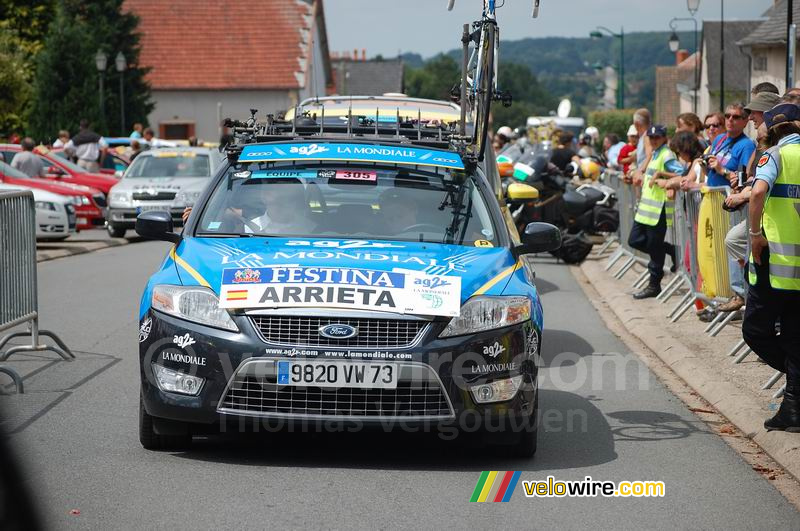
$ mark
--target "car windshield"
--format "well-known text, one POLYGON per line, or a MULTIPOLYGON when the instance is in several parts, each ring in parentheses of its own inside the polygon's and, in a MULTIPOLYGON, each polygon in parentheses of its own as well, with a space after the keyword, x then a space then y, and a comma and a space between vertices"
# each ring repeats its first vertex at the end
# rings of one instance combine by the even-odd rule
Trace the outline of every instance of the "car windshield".
POLYGON ((219 183, 204 208, 195 234, 199 236, 248 236, 374 239, 462 244, 486 241, 496 243, 496 236, 489 211, 474 176, 462 171, 434 168, 423 170, 394 166, 372 166, 340 164, 284 165, 253 163, 233 166, 219 183))
POLYGON ((137 157, 132 164, 125 176, 127 178, 170 177, 210 177, 210 163, 208 155, 191 152, 168 152, 158 152, 151 155, 137 157))
MULTIPOLYGON (((68 159, 64 151, 60 151, 56 152, 51 152, 52 155, 58 156, 58 164, 67 168, 76 173, 88 173, 86 169, 74 163, 68 159)), ((42 157, 42 161, 45 162, 46 166, 52 166, 54 162, 42 157)))

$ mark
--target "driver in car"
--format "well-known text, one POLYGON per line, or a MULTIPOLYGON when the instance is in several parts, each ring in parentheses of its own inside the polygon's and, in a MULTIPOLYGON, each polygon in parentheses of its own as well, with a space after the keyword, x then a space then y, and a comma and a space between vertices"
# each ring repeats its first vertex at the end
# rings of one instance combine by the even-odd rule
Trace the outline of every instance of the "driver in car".
POLYGON ((409 228, 419 224, 418 218, 419 210, 418 202, 414 201, 413 194, 410 190, 399 188, 391 188, 381 194, 378 203, 383 232, 387 234, 396 234, 404 232, 409 228))

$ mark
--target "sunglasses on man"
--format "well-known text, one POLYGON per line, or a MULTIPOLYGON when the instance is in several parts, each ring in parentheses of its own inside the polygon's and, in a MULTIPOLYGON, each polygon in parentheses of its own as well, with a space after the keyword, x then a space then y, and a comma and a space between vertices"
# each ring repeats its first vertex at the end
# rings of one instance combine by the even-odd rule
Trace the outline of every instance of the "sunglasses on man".
POLYGON ((721 124, 717 123, 709 123, 705 125, 704 129, 719 128, 721 127, 721 124))
POLYGON ((726 113, 724 116, 726 120, 728 119, 739 120, 744 119, 747 117, 746 116, 738 114, 726 113))

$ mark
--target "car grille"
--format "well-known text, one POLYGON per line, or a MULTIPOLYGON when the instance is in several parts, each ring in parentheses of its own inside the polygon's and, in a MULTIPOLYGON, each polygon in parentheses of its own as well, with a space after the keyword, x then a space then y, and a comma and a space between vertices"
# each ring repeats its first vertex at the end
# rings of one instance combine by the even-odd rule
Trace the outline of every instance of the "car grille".
MULTIPOLYGON (((234 375, 218 407, 220 412, 256 416, 291 417, 358 418, 407 418, 412 417, 434 419, 452 418, 454 414, 449 401, 438 379, 434 377, 412 378, 400 378, 396 389, 332 388, 306 387, 278 385, 274 374, 256 374, 252 371, 244 370, 234 375)), ((429 374, 433 369, 427 368, 429 374)))
POLYGON ((158 193, 152 194, 140 192, 135 192, 131 195, 133 200, 144 201, 170 201, 174 199, 176 195, 176 192, 160 191, 158 193))
POLYGON ((302 346, 357 348, 406 348, 416 343, 427 328, 427 322, 415 320, 395 319, 286 316, 252 316, 251 320, 264 341, 273 344, 297 347, 302 346), (319 328, 330 324, 345 324, 358 328, 358 335, 348 339, 330 339, 319 335, 319 328))
POLYGON ((107 202, 105 196, 101 194, 97 194, 93 196, 93 198, 98 207, 99 207, 103 208, 107 206, 107 202))

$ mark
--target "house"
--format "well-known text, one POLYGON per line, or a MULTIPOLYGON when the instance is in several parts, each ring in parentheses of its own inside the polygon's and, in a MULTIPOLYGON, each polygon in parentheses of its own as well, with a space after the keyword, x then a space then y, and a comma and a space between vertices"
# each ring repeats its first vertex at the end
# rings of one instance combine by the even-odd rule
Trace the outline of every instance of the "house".
POLYGON ((656 66, 655 102, 654 115, 655 122, 668 125, 675 124, 679 113, 692 111, 692 93, 688 93, 688 110, 684 110, 685 97, 681 92, 688 78, 691 82, 695 75, 695 53, 691 57, 686 50, 677 50, 676 55, 676 66, 656 66))
POLYGON ((404 65, 402 59, 380 59, 365 60, 366 51, 362 51, 361 59, 358 59, 357 54, 352 57, 346 55, 342 57, 333 56, 332 67, 335 83, 335 94, 340 95, 354 95, 377 96, 389 93, 402 93, 404 89, 404 65))
MULTIPOLYGON (((770 82, 776 85, 782 93, 786 90, 786 67, 787 19, 788 9, 787 0, 777 0, 773 6, 764 13, 765 20, 752 28, 750 33, 739 40, 738 44, 750 59, 750 67, 749 78, 751 86, 764 82, 770 82)), ((793 2, 793 19, 794 23, 800 23, 800 2, 793 2)), ((799 64, 796 57, 794 69, 796 81, 800 76, 798 70, 799 64)))
POLYGON ((126 0, 124 6, 138 16, 141 39, 140 65, 150 68, 147 79, 151 86, 155 108, 148 118, 149 124, 160 138, 183 139, 193 136, 210 141, 217 141, 222 133, 221 122, 224 118, 247 119, 251 108, 258 109, 260 116, 284 111, 306 98, 326 94, 332 78, 322 0, 263 0, 257 3, 240 0, 217 2, 209 0, 126 0))
MULTIPOLYGON (((757 19, 747 21, 724 21, 724 99, 725 103, 748 101, 750 87, 749 64, 748 56, 736 44, 749 34, 761 23, 757 19)), ((698 114, 701 119, 709 112, 724 111, 720 105, 721 58, 722 54, 720 21, 703 21, 701 45, 702 61, 700 83, 698 89, 698 114)))

